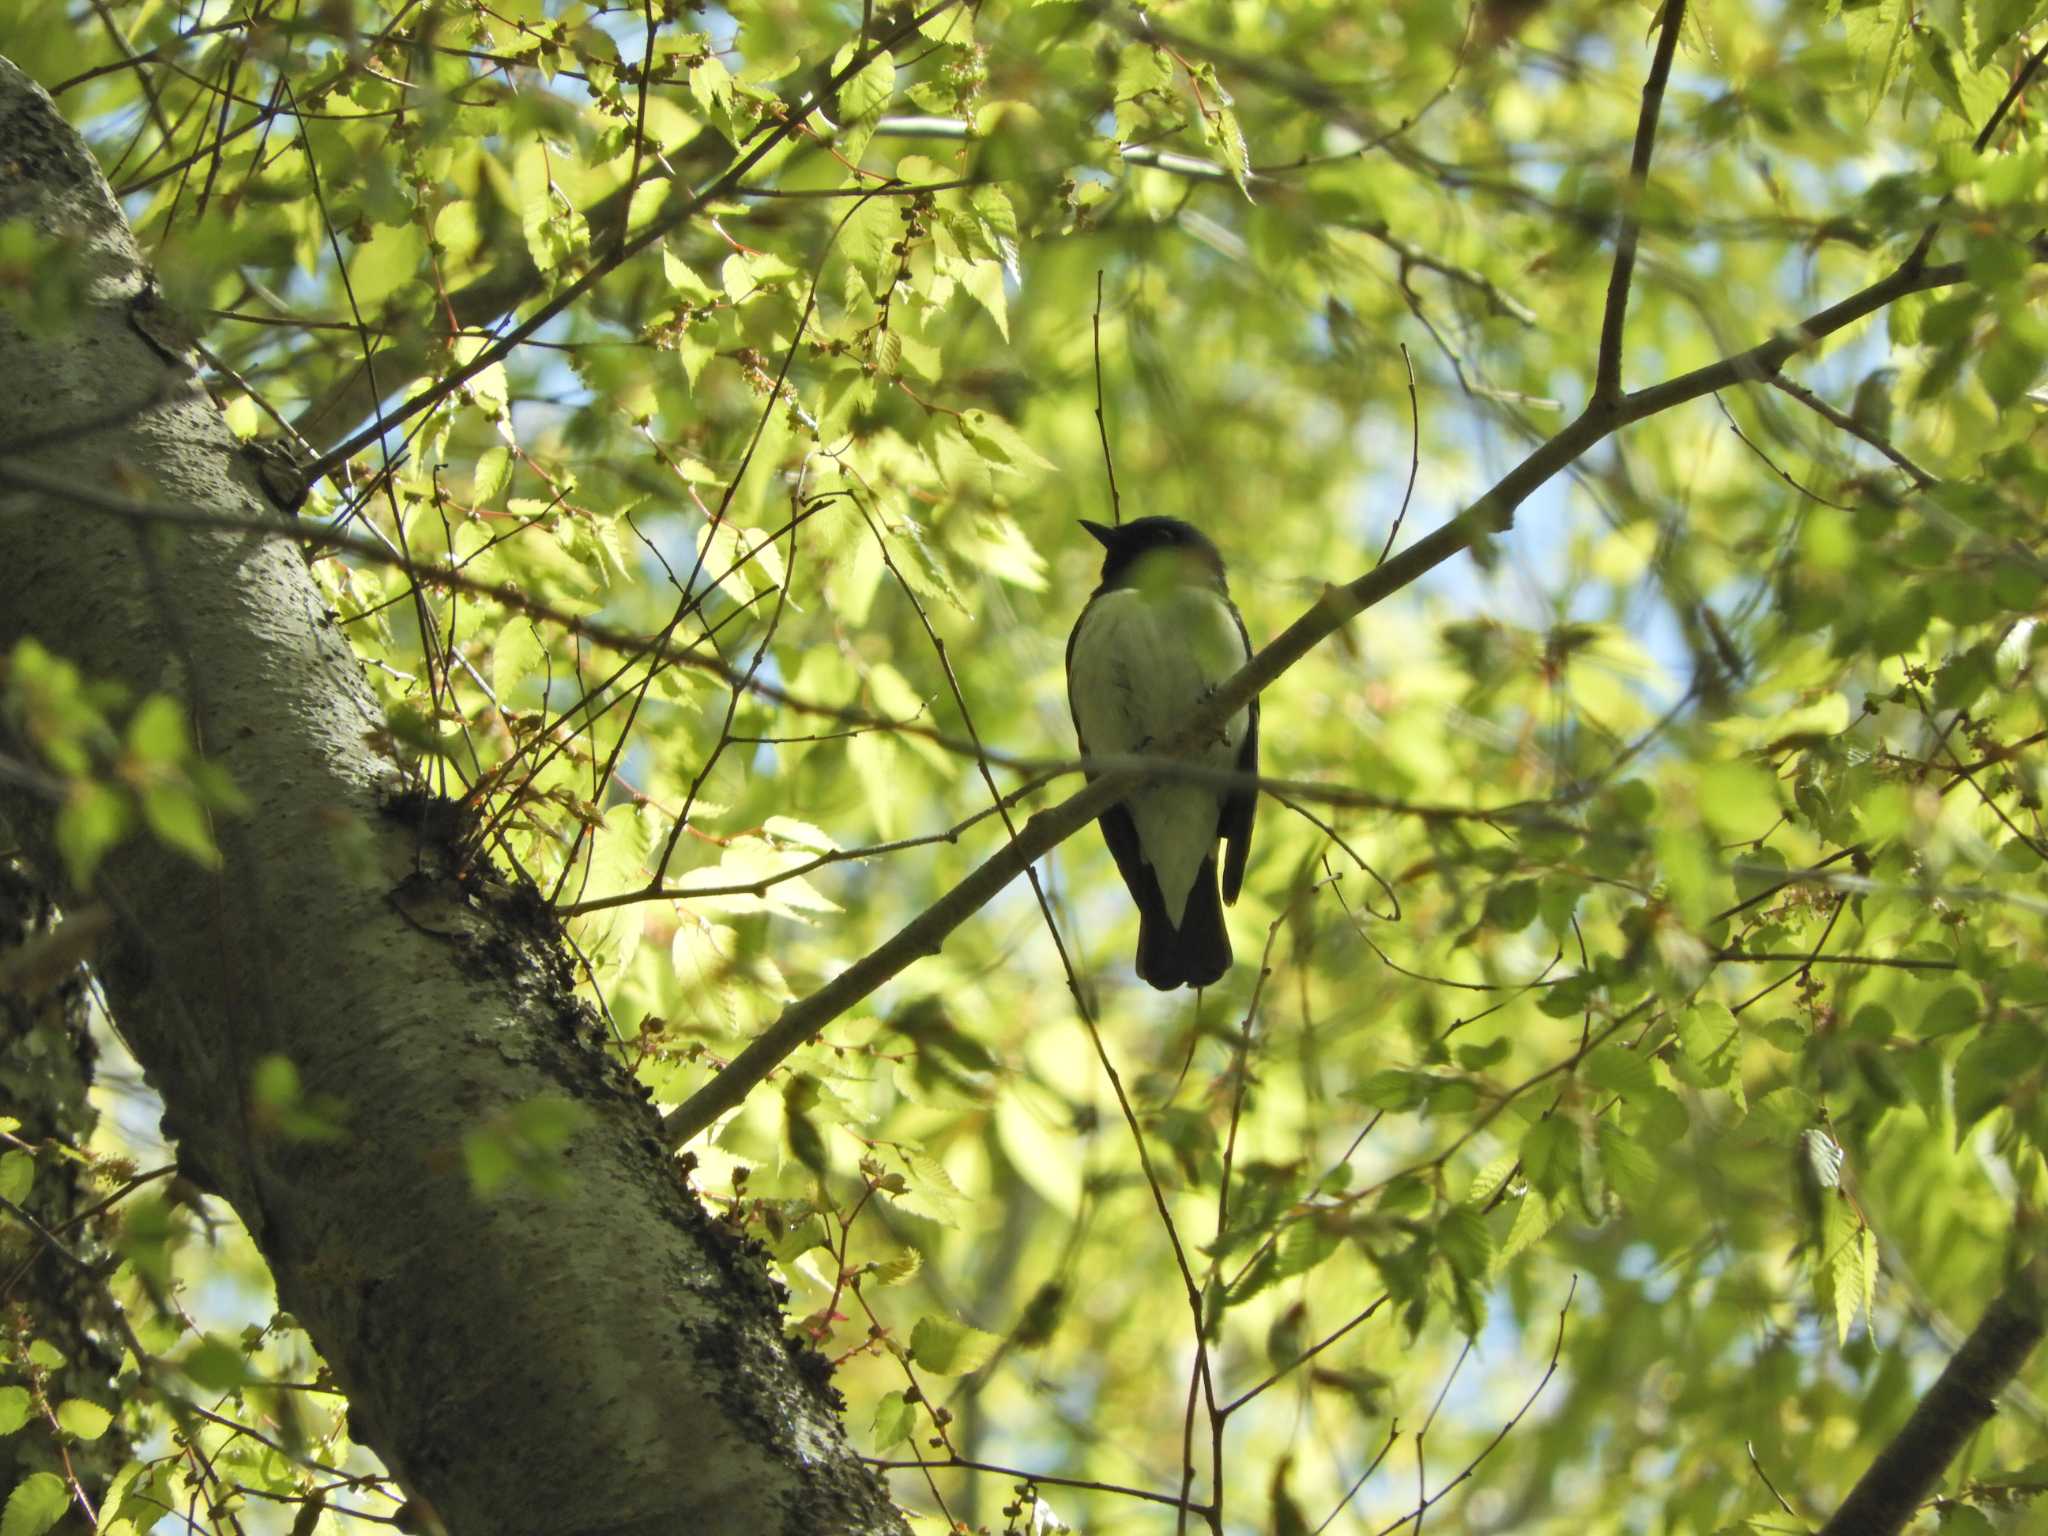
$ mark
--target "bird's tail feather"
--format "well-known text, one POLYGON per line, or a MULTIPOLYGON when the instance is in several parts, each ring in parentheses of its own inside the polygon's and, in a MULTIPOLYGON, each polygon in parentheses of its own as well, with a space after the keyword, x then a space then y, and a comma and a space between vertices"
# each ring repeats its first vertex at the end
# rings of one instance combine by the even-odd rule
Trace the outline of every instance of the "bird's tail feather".
POLYGON ((1223 918, 1214 857, 1206 860, 1194 879, 1178 929, 1170 922, 1153 886, 1150 901, 1140 901, 1140 936, 1135 968, 1140 978, 1162 992, 1184 985, 1203 987, 1214 983, 1229 971, 1233 958, 1223 918))

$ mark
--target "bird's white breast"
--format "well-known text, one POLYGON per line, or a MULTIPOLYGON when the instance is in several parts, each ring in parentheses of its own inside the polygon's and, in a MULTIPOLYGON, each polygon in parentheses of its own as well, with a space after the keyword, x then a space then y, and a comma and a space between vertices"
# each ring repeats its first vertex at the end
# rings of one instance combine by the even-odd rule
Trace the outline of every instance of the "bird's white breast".
MULTIPOLYGON (((1208 587, 1175 585, 1165 588, 1128 588, 1102 593, 1086 609, 1072 648, 1069 687, 1074 716, 1086 751, 1096 756, 1158 750, 1175 737, 1210 690, 1243 666, 1248 654, 1236 621, 1222 595, 1208 587)), ((1169 915, 1178 925, 1196 873, 1215 849, 1221 794, 1213 785, 1166 780, 1138 790, 1128 802, 1146 859, 1153 866, 1169 915)), ((1248 724, 1248 713, 1233 715, 1218 736, 1190 755, 1190 760, 1225 770, 1233 767, 1248 724)))

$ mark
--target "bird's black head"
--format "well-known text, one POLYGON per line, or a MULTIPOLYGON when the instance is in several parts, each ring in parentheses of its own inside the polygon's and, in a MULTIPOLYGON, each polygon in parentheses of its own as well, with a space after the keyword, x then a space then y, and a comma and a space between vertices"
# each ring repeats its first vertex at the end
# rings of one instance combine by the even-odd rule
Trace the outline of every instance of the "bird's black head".
MULTIPOLYGON (((1106 549, 1101 579, 1103 589, 1131 585, 1136 580, 1138 563, 1148 555, 1173 553, 1182 557, 1172 564, 1188 573, 1179 579, 1207 580, 1220 588, 1225 585, 1222 557, 1211 539, 1186 521, 1164 516, 1150 516, 1113 526, 1082 519, 1080 525, 1106 549)), ((1148 569, 1166 563, 1146 561, 1148 569)))

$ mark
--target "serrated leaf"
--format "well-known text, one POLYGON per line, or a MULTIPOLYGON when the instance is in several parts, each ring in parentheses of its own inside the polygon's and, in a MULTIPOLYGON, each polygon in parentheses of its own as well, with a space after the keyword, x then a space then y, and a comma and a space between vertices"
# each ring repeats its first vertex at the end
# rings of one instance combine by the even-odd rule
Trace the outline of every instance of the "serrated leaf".
POLYGON ((1493 1239, 1484 1217, 1476 1207, 1468 1204, 1457 1204, 1446 1210, 1436 1229, 1436 1246, 1458 1274, 1468 1279, 1481 1279, 1488 1273, 1493 1254, 1493 1239))
POLYGON ((1982 1511, 1974 1506, 1951 1500, 1943 1500, 1939 1502, 1937 1530, 1941 1536, 1999 1536, 1999 1530, 1982 1511))
POLYGON ((1248 201, 1252 200, 1248 185, 1249 153, 1243 133, 1235 113, 1226 107, 1216 111, 1210 120, 1212 135, 1224 164, 1238 188, 1248 201))
POLYGON ((777 815, 768 818, 763 824, 763 832, 777 841, 815 854, 839 851, 839 845, 825 832, 813 824, 793 818, 777 815))
POLYGON ((1599 1088, 1627 1099, 1646 1094, 1657 1086, 1654 1069, 1641 1053, 1617 1046, 1602 1046, 1589 1055, 1581 1069, 1589 1081, 1599 1088))
POLYGON ((1623 1202, 1632 1203, 1648 1197, 1655 1189, 1659 1176, 1659 1164, 1651 1150, 1638 1139, 1627 1134, 1614 1124, 1604 1121, 1599 1125, 1596 1137, 1599 1155, 1611 1185, 1623 1202))
POLYGON ((1813 1274, 1818 1309, 1835 1320, 1839 1343, 1845 1341, 1862 1293, 1862 1277, 1856 1270, 1859 1259, 1858 1229, 1860 1225, 1846 1199, 1838 1193, 1822 1196, 1820 1246, 1813 1274))
POLYGON ((24 1479, 10 1494, 0 1516, 0 1536, 40 1536, 53 1527, 69 1508, 69 1494, 62 1479, 50 1472, 35 1472, 24 1479))
POLYGON ((1508 1235, 1499 1248, 1495 1263, 1500 1267, 1531 1247, 1543 1237, 1555 1223, 1558 1207, 1538 1190, 1530 1189, 1517 1204, 1508 1235))
POLYGON ((865 200, 848 215, 839 235, 838 247, 859 273, 870 295, 878 297, 886 292, 894 281, 900 265, 893 247, 903 238, 906 227, 901 218, 901 203, 895 198, 877 196, 865 200))
POLYGON ((501 445, 487 449, 478 457, 472 476, 472 500, 480 506, 494 505, 510 483, 512 468, 512 460, 510 450, 501 445))
POLYGON ((1793 1087, 1779 1087, 1756 1097, 1750 1104, 1744 1122, 1744 1132, 1771 1143, 1789 1146, 1812 1126, 1817 1107, 1811 1097, 1793 1087))
POLYGON ((1829 1260, 1833 1310, 1837 1331, 1838 1345, 1846 1342, 1868 1287, 1872 1282, 1867 1266, 1868 1255, 1863 1239, 1866 1231, 1850 1234, 1834 1248, 1829 1260))
POLYGON ((0 1436, 11 1434, 20 1429, 28 1420, 31 1409, 31 1398, 28 1388, 21 1386, 0 1386, 0 1436))
POLYGON ((1285 1227, 1276 1246, 1273 1278, 1277 1281, 1308 1272, 1336 1253, 1342 1245, 1341 1234, 1311 1215, 1304 1219, 1293 1221, 1285 1227))
POLYGON ((671 941, 671 965, 684 998, 698 1020, 722 1032, 730 1032, 739 1022, 733 975, 738 952, 738 935, 734 929, 684 914, 671 941))
POLYGON ((1506 1184, 1518 1166, 1518 1158, 1512 1151, 1499 1155, 1480 1169, 1475 1175, 1463 1198, 1467 1204, 1482 1205, 1506 1184))
POLYGON ((492 686, 501 707, 510 708, 526 684, 540 685, 545 679, 545 646, 535 626, 525 618, 515 618, 498 631, 492 656, 492 686))
POLYGON ((1738 1036, 1738 1025, 1727 1005, 1714 1001, 1702 1001, 1677 1013, 1674 1025, 1686 1061, 1709 1082, 1719 1083, 1732 1071, 1732 1047, 1738 1036))
POLYGON ((1520 1152, 1523 1168, 1532 1183, 1546 1194, 1554 1197, 1567 1183, 1576 1169, 1579 1141, 1577 1127, 1562 1115, 1551 1115, 1533 1124, 1521 1139, 1520 1152))
POLYGON ((1008 421, 987 411, 974 409, 963 412, 960 418, 960 428, 983 458, 993 464, 1012 469, 1030 468, 1049 471, 1055 468, 1054 464, 1032 447, 1008 421))
POLYGON ((874 1282, 885 1287, 901 1284, 912 1278, 921 1270, 923 1261, 920 1253, 915 1250, 906 1250, 891 1259, 877 1262, 869 1267, 868 1273, 874 1282))
POLYGON ((990 260, 972 262, 960 276, 961 286, 980 303, 995 322, 1006 343, 1010 336, 1007 307, 1006 274, 1003 264, 990 260))
POLYGON ((1014 208, 1006 192, 999 186, 985 186, 974 190, 969 196, 969 205, 980 220, 991 245, 1011 280, 1019 280, 1021 275, 1018 260, 1019 227, 1014 208))

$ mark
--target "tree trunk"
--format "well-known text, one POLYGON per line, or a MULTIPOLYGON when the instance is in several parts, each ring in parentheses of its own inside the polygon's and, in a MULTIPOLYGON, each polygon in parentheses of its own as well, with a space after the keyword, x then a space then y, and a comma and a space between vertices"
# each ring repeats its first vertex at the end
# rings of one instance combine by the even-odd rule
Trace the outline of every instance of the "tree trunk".
MULTIPOLYGON (((188 1175, 230 1201, 270 1263, 282 1306, 304 1324, 350 1397, 352 1430, 456 1533, 900 1531, 902 1518, 842 1437, 821 1359, 785 1342, 775 1287, 749 1248, 703 1210, 662 1148, 655 1117, 637 1087, 599 1050, 546 905, 463 854, 468 829, 456 808, 398 792, 394 769, 371 748, 381 719, 352 655, 288 537, 116 515, 124 500, 188 517, 264 518, 259 484, 150 294, 144 266, 98 166, 37 85, 0 60, 0 222, 33 221, 39 273, 58 260, 83 294, 70 313, 0 311, 0 404, 0 656, 29 636, 98 677, 181 700, 202 746, 254 802, 245 818, 216 818, 217 871, 138 834, 98 867, 91 894, 114 914, 97 966, 117 1025, 159 1090, 188 1175), (579 1105, 584 1119, 555 1165, 561 1188, 477 1194, 465 1170, 464 1139, 543 1099, 579 1105), (292 1061, 307 1099, 341 1104, 344 1137, 296 1139, 251 1105, 252 1073, 277 1055, 292 1061)), ((52 804, 11 785, 0 802, 44 876, 56 877, 52 804)))

